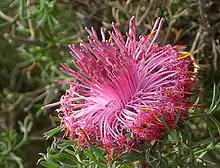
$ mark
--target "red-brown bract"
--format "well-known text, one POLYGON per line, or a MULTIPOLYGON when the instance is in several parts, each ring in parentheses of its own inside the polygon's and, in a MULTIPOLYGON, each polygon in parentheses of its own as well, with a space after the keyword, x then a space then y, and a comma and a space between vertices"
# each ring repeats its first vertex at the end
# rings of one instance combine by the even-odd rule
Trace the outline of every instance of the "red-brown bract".
POLYGON ((88 39, 89 43, 81 42, 79 47, 73 45, 69 45, 72 56, 77 60, 73 63, 77 66, 78 72, 63 64, 61 70, 65 73, 75 78, 77 82, 70 82, 60 81, 60 83, 69 85, 70 87, 62 97, 60 101, 43 107, 48 108, 54 106, 60 106, 58 110, 62 126, 71 139, 76 137, 79 145, 89 146, 91 144, 105 148, 110 155, 114 151, 120 152, 125 149, 129 150, 134 149, 139 142, 157 140, 167 131, 164 125, 161 121, 161 117, 166 122, 169 127, 174 127, 178 115, 181 123, 186 117, 189 106, 186 101, 187 97, 191 90, 195 74, 189 70, 190 60, 186 58, 189 54, 179 54, 177 48, 170 45, 159 46, 155 41, 160 31, 163 19, 157 19, 151 32, 149 35, 136 37, 135 22, 134 16, 130 19, 129 30, 124 36, 113 22, 112 26, 114 31, 109 33, 111 40, 106 40, 103 30, 101 28, 102 41, 99 41, 96 33, 93 28, 85 30, 89 33, 88 39))

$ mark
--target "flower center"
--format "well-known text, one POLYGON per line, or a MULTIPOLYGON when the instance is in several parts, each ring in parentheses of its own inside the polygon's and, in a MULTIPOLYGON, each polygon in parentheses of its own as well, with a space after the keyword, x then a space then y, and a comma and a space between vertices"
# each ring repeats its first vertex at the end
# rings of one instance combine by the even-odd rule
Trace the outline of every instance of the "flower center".
POLYGON ((108 102, 105 106, 106 108, 117 109, 117 110, 122 108, 122 104, 114 100, 112 100, 108 102))

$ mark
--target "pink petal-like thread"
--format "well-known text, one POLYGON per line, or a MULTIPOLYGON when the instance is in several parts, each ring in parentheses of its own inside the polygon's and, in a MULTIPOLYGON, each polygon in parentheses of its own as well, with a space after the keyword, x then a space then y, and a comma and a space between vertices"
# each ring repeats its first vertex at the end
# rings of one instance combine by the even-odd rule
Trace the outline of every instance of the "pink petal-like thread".
POLYGON ((189 105, 186 103, 188 95, 192 88, 194 74, 189 70, 190 60, 187 59, 175 49, 179 47, 173 47, 170 45, 159 46, 155 41, 159 33, 162 26, 163 19, 158 18, 155 23, 151 32, 148 36, 141 36, 136 39, 135 17, 130 18, 129 30, 124 37, 117 26, 113 23, 113 32, 109 32, 112 40, 106 40, 104 30, 101 28, 101 33, 102 41, 99 41, 95 30, 86 28, 89 35, 88 37, 89 43, 81 42, 79 47, 72 45, 68 45, 71 50, 71 55, 76 58, 75 65, 79 68, 77 72, 66 65, 62 64, 62 71, 75 78, 77 82, 73 82, 57 81, 70 86, 59 102, 44 106, 44 108, 49 108, 55 106, 60 106, 59 110, 59 116, 61 120, 61 124, 70 138, 77 138, 79 145, 89 146, 91 144, 102 147, 110 154, 114 151, 120 151, 124 149, 131 150, 139 143, 143 141, 148 141, 157 140, 168 131, 160 120, 161 116, 170 127, 174 127, 176 118, 180 114, 179 123, 186 118, 189 105))

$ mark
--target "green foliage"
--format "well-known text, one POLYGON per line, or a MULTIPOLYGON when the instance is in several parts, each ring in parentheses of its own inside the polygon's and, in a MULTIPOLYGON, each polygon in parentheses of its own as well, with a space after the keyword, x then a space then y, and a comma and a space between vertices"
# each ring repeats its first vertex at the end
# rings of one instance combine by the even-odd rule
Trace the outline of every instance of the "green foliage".
POLYGON ((5 131, 0 135, 0 166, 4 166, 6 168, 18 168, 16 167, 23 168, 23 166, 24 168, 22 159, 19 155, 19 150, 21 150, 22 146, 27 143, 28 139, 28 133, 31 131, 33 123, 30 116, 28 116, 24 119, 24 123, 23 123, 19 121, 18 124, 19 124, 21 133, 19 135, 15 130, 11 130, 5 131), (22 138, 18 137, 21 136, 22 136, 22 138))
MULTIPOLYGON (((108 167, 118 168, 143 167, 143 162, 147 163, 149 167, 161 167, 165 168, 174 167, 219 167, 220 163, 219 147, 220 135, 220 119, 219 115, 220 105, 220 90, 219 85, 220 79, 219 20, 219 3, 213 0, 209 1, 181 0, 165 0, 161 1, 145 0, 122 1, 116 0, 87 0, 83 1, 61 0, 1 0, 0 5, 0 71, 0 167, 6 168, 21 167, 27 168, 35 167, 38 159, 37 167, 86 167, 108 167), (66 86, 61 86, 53 81, 57 79, 71 80, 59 70, 60 63, 65 62, 73 68, 72 58, 68 52, 67 44, 77 43, 86 37, 84 27, 94 27, 97 31, 100 27, 104 27, 106 32, 110 29, 112 20, 118 25, 122 32, 126 32, 128 20, 132 16, 136 16, 139 34, 148 33, 155 19, 159 16, 165 18, 164 26, 160 36, 160 42, 164 44, 169 43, 174 44, 187 44, 187 50, 192 53, 191 59, 196 60, 195 67, 198 63, 201 69, 198 76, 200 81, 190 101, 195 102, 196 106, 190 110, 188 119, 184 124, 173 129, 169 128, 162 118, 160 120, 171 132, 158 142, 146 143, 141 153, 136 152, 124 153, 110 161, 104 150, 93 146, 89 148, 82 148, 77 146, 75 141, 66 140, 62 139, 62 132, 57 114, 53 109, 46 111, 41 110, 42 106, 59 100, 60 96, 64 93, 66 86), (51 138, 55 139, 51 146, 51 138)), ((196 68, 195 73, 199 72, 196 68)))

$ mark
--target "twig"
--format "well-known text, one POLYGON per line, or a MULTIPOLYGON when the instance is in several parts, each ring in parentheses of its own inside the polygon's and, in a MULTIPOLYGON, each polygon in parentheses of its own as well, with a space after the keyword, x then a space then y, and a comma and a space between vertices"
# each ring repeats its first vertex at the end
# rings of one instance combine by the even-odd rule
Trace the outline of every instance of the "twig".
POLYGON ((213 62, 214 70, 217 71, 217 67, 218 69, 217 64, 218 54, 217 54, 215 41, 216 40, 212 39, 212 46, 213 58, 213 62))
POLYGON ((202 7, 203 5, 201 1, 202 0, 198 0, 198 2, 199 6, 198 4, 199 12, 201 19, 202 25, 205 26, 206 24, 205 23, 205 19, 203 9, 202 7))
POLYGON ((200 38, 202 27, 200 26, 197 32, 196 36, 194 40, 191 48, 190 51, 191 55, 190 53, 190 58, 193 62, 193 64, 195 68, 194 67, 194 72, 197 73, 199 68, 200 68, 198 64, 197 64, 193 55, 195 54, 193 53, 196 48, 197 45, 200 38))
POLYGON ((165 43, 167 40, 169 36, 172 26, 174 22, 174 20, 171 10, 172 0, 169 0, 169 1, 166 6, 166 7, 169 17, 170 22, 169 22, 167 31, 164 39, 162 44, 166 44, 165 43))
POLYGON ((32 41, 35 37, 35 34, 33 26, 32 21, 30 18, 30 10, 29 12, 30 4, 30 0, 27 0, 27 4, 26 2, 27 8, 27 14, 28 20, 27 18, 30 33, 30 38, 32 41))
POLYGON ((204 42, 200 47, 193 51, 193 54, 196 54, 206 46, 206 44, 204 42))
POLYGON ((129 4, 130 4, 132 0, 127 0, 125 4, 125 9, 128 10, 129 4))
POLYGON ((149 1, 148 7, 144 13, 139 20, 138 22, 137 20, 137 26, 139 26, 144 19, 145 19, 153 4, 154 0, 150 0, 150 3, 149 1))
POLYGON ((198 30, 195 38, 193 42, 192 46, 190 50, 190 52, 193 52, 195 49, 200 37, 202 28, 201 29, 201 25, 198 30))
POLYGON ((174 14, 173 18, 176 19, 177 19, 187 13, 187 8, 183 9, 182 11, 178 12, 175 14, 174 14))
POLYGON ((137 22, 138 18, 138 17, 140 10, 141 5, 139 4, 136 9, 135 16, 137 22))
POLYGON ((1 24, 0 23, 0 27, 6 26, 6 25, 14 23, 17 19, 19 15, 19 13, 18 13, 13 17, 15 18, 12 18, 6 15, 0 10, 0 17, 6 21, 8 22, 1 24))
POLYGON ((13 18, 10 17, 6 15, 0 10, 0 17, 6 21, 11 22, 13 22, 13 18))

